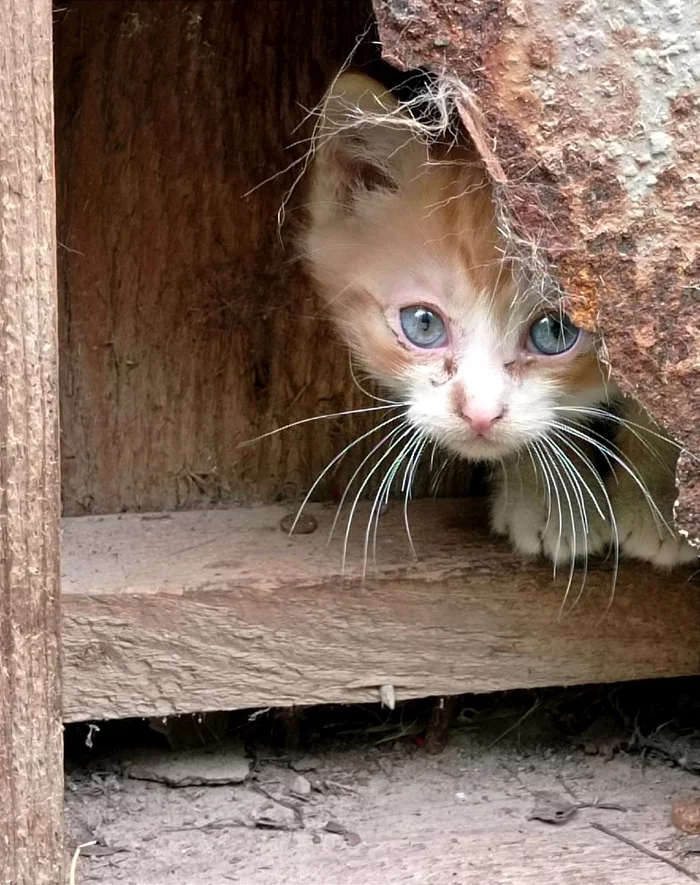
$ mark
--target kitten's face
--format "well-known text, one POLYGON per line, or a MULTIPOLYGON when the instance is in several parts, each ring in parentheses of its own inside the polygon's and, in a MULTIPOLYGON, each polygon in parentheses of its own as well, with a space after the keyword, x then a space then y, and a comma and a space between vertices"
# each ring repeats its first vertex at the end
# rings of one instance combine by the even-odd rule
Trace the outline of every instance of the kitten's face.
POLYGON ((451 451, 470 460, 494 461, 513 453, 550 430, 564 417, 557 407, 589 407, 606 400, 604 378, 590 337, 572 326, 561 309, 549 310, 534 291, 518 291, 509 263, 502 258, 488 183, 473 156, 456 148, 436 161, 406 128, 388 123, 348 124, 348 107, 365 108, 375 114, 384 106, 390 114, 400 113, 381 87, 364 77, 348 74, 339 80, 327 102, 326 128, 316 155, 310 200, 311 222, 305 242, 308 261, 340 330, 364 368, 396 398, 407 403, 410 422, 451 451))

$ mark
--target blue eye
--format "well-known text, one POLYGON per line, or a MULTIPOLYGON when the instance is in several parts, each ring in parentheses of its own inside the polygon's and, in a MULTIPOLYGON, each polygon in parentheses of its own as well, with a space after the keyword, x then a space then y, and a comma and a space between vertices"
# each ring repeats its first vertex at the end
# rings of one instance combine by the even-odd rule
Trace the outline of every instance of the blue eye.
POLYGON ((424 306, 418 305, 404 308, 400 312, 400 320, 403 331, 410 342, 419 348, 434 348, 444 344, 447 337, 445 324, 441 316, 433 310, 424 306))
POLYGON ((531 350, 546 356, 560 355, 571 349, 576 343, 580 336, 580 329, 574 325, 566 314, 550 314, 539 317, 531 326, 528 335, 528 343, 531 350))

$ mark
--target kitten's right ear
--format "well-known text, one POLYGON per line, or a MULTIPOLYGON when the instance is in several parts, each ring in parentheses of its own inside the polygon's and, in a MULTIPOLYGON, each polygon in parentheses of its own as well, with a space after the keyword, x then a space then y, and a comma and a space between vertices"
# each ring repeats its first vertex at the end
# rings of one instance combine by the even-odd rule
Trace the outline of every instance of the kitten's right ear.
POLYGON ((420 144, 410 130, 410 118, 390 91, 376 81, 363 74, 348 72, 336 78, 322 104, 320 121, 315 134, 310 209, 313 222, 325 223, 349 212, 357 195, 380 189, 397 190, 412 154, 420 144))

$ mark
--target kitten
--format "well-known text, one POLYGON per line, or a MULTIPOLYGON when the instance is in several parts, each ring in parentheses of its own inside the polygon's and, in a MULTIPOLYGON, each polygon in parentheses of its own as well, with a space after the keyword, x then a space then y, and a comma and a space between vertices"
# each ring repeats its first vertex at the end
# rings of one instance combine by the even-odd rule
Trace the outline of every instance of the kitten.
MULTIPOLYGON (((566 314, 566 303, 546 298, 539 287, 520 279, 499 234, 490 184, 474 150, 462 139, 425 139, 415 114, 378 83, 361 73, 342 73, 325 99, 317 133, 309 200, 310 220, 302 242, 307 263, 340 333, 365 370, 397 400, 406 404, 407 423, 425 438, 465 460, 492 464, 491 526, 496 533, 508 536, 516 550, 526 555, 545 555, 558 564, 593 554, 620 553, 666 567, 696 560, 698 552, 673 530, 675 447, 641 408, 621 395, 599 360, 592 335, 577 328, 566 314)), ((390 438, 400 452, 399 433, 390 438)))

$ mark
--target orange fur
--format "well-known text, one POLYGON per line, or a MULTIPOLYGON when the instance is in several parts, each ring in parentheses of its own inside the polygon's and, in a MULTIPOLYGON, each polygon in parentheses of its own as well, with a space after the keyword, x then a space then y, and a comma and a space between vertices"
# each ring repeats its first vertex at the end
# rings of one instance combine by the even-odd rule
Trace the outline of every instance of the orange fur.
MULTIPOLYGON (((397 105, 382 87, 360 74, 341 76, 327 104, 313 171, 310 195, 311 222, 305 234, 304 247, 311 272, 340 330, 368 371, 381 380, 403 379, 409 362, 431 361, 432 355, 407 351, 385 320, 393 296, 382 283, 406 269, 418 280, 428 267, 439 267, 459 285, 459 298, 486 301, 495 325, 507 327, 516 293, 512 262, 505 257, 506 246, 497 228, 491 184, 473 149, 460 143, 426 145, 410 130, 372 122, 371 114, 378 107, 397 113, 397 105), (337 106, 338 101, 349 110, 367 108, 365 152, 362 145, 362 120, 351 117, 350 125, 337 106), (367 169, 373 159, 379 161, 375 176, 369 175, 367 169)), ((532 362, 520 366, 520 378, 529 371, 550 376, 553 383, 574 388, 600 385, 601 372, 594 350, 588 349, 575 359, 546 367, 532 362)), ((538 310, 536 301, 526 314, 538 310)))

